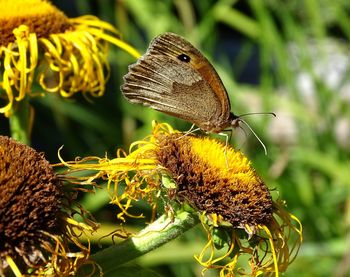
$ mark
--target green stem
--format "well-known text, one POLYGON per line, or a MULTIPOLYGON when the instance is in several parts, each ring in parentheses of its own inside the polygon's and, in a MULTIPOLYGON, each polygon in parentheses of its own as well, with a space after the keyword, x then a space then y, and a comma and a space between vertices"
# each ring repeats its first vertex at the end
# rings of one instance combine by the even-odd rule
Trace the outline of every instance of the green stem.
POLYGON ((91 259, 98 264, 104 274, 111 273, 123 264, 147 253, 159 247, 184 233, 186 231, 198 224, 199 222, 198 216, 187 212, 182 212, 172 219, 164 215, 151 224, 149 225, 138 234, 126 240, 121 243, 107 248, 91 256, 91 259))
POLYGON ((11 135, 14 139, 27 145, 30 145, 31 141, 30 138, 31 129, 30 118, 30 106, 29 102, 28 97, 26 97, 18 103, 18 105, 13 113, 10 117, 9 119, 11 135))

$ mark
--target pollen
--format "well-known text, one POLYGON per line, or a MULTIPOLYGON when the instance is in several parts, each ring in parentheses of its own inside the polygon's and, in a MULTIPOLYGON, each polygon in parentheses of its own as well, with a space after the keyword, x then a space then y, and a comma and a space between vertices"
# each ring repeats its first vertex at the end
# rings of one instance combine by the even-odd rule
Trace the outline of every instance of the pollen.
POLYGON ((229 222, 234 227, 246 228, 247 226, 254 227, 260 224, 267 224, 272 220, 273 205, 269 190, 253 169, 248 159, 240 152, 234 150, 231 146, 226 146, 219 141, 208 138, 201 138, 190 136, 181 136, 178 134, 174 134, 167 136, 162 136, 159 140, 160 146, 157 155, 160 164, 164 166, 178 185, 178 197, 180 201, 187 201, 198 210, 221 217, 225 222, 229 222))
POLYGON ((50 34, 54 34, 63 33, 72 27, 66 15, 48 2, 39 0, 0 0, 1 9, 0 10, 0 45, 6 45, 11 42, 15 42, 15 37, 13 33, 13 30, 21 25, 25 25, 29 27, 29 32, 36 34, 38 38, 44 37, 48 38, 50 34))

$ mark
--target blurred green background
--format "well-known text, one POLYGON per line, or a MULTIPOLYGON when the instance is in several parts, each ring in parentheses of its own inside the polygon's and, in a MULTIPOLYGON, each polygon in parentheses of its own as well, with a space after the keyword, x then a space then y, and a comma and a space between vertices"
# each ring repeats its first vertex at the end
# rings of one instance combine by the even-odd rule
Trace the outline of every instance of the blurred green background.
MULTIPOLYGON (((251 159, 253 165, 271 189, 276 188, 287 202, 289 211, 295 214, 304 225, 304 242, 298 257, 284 276, 350 276, 350 237, 348 232, 350 223, 350 74, 350 2, 345 0, 328 1, 324 0, 253 1, 213 0, 135 0, 65 1, 52 1, 70 17, 88 14, 93 14, 117 27, 126 41, 144 53, 151 39, 158 34, 169 31, 183 35, 203 52, 214 65, 226 86, 234 113, 270 111, 277 113, 277 118, 260 115, 245 118, 268 147, 268 156, 264 155, 262 147, 249 131, 234 130, 231 144, 240 149, 251 159)), ((66 100, 54 95, 32 100, 36 114, 33 133, 33 147, 46 153, 46 157, 53 163, 58 162, 57 149, 64 144, 63 157, 67 160, 91 155, 104 156, 106 152, 111 157, 120 146, 127 150, 130 142, 144 137, 150 133, 152 119, 170 123, 179 130, 187 131, 190 124, 141 106, 129 104, 121 95, 120 86, 128 65, 136 61, 112 45, 109 57, 112 68, 112 74, 104 97, 88 102, 82 97, 66 100)), ((195 261, 192 255, 199 252, 205 241, 198 236, 199 229, 195 228, 177 240, 136 261, 143 270, 136 268, 134 273, 143 276, 200 276, 201 268, 195 261)), ((83 199, 85 205, 102 221, 114 221, 117 213, 108 206, 108 198, 104 194, 83 199)), ((7 120, 2 117, 0 122, 1 134, 9 134, 7 120)))

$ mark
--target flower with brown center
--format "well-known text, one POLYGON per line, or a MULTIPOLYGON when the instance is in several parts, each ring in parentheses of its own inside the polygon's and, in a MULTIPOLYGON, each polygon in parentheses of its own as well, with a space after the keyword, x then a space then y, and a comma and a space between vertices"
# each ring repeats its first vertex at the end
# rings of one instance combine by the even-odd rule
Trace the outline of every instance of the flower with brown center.
POLYGON ((17 277, 23 274, 52 274, 63 276, 74 273, 76 266, 87 261, 89 249, 80 244, 74 234, 77 231, 92 230, 92 227, 83 223, 77 223, 67 214, 73 211, 67 205, 69 198, 60 179, 56 176, 52 168, 44 156, 28 146, 21 144, 10 138, 0 135, 0 276, 5 275, 11 268, 17 277), (78 248, 80 252, 71 252, 67 243, 72 243, 78 248))
POLYGON ((284 272, 297 254, 302 239, 301 230, 301 225, 298 219, 284 210, 284 203, 280 201, 273 201, 269 190, 252 167, 250 162, 242 153, 211 138, 205 138, 181 134, 166 124, 155 124, 153 128, 153 134, 144 140, 136 142, 130 146, 130 153, 126 155, 120 150, 117 158, 111 160, 107 159, 89 158, 76 162, 63 163, 73 170, 95 170, 94 175, 85 177, 90 181, 100 178, 107 179, 109 187, 114 184, 114 191, 123 191, 114 197, 111 202, 118 205, 121 209, 118 217, 125 220, 125 216, 135 216, 130 214, 128 210, 134 201, 142 199, 148 201, 155 211, 159 198, 167 202, 167 207, 174 211, 177 206, 174 201, 183 204, 188 204, 199 213, 202 224, 208 235, 208 243, 196 258, 206 269, 213 268, 219 268, 221 276, 232 276, 238 273, 256 276, 265 273, 269 275, 273 273, 284 272), (227 247, 226 253, 222 255, 218 254, 217 248, 227 247), (294 239, 291 246, 287 243, 294 239), (240 267, 236 266, 239 260, 240 267), (91 162, 97 159, 97 163, 91 162))
POLYGON ((24 99, 26 95, 32 96, 38 94, 32 91, 33 82, 36 80, 43 90, 49 92, 56 92, 65 97, 69 97, 78 92, 87 93, 95 97, 103 95, 109 72, 109 66, 107 60, 108 44, 111 43, 123 49, 136 57, 141 56, 138 52, 119 38, 119 34, 113 26, 93 16, 85 16, 73 19, 66 17, 64 13, 45 0, 0 0, 0 112, 7 116, 11 115, 11 110, 16 103, 24 99))
POLYGON ((201 211, 205 211, 208 214, 215 214, 220 215, 223 220, 231 223, 233 227, 238 227, 245 228, 246 225, 253 227, 259 224, 271 222, 272 214, 272 200, 268 189, 252 168, 248 159, 240 153, 231 149, 225 154, 225 146, 218 142, 209 138, 199 139, 191 136, 181 137, 181 134, 171 134, 159 139, 159 151, 157 151, 157 158, 161 165, 168 170, 173 179, 175 179, 178 186, 177 191, 178 197, 182 202, 187 201, 201 211))

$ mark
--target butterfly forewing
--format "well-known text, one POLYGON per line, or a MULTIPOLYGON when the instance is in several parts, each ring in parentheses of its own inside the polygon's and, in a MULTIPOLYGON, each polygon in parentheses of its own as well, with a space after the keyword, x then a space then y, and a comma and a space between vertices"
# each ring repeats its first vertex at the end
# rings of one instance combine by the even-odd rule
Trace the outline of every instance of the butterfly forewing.
POLYGON ((125 97, 132 103, 140 103, 166 113, 188 121, 195 124, 202 129, 208 131, 219 131, 229 125, 230 106, 227 94, 217 73, 202 54, 187 41, 175 34, 167 33, 154 39, 145 55, 138 60, 136 64, 130 66, 129 71, 124 77, 124 83, 122 87, 122 91, 125 97), (186 62, 179 59, 180 54, 188 58, 186 62))

